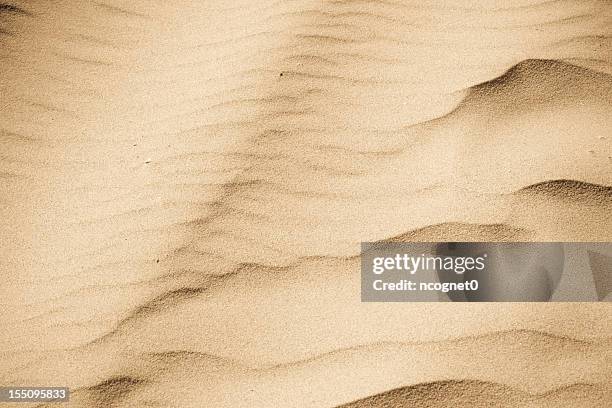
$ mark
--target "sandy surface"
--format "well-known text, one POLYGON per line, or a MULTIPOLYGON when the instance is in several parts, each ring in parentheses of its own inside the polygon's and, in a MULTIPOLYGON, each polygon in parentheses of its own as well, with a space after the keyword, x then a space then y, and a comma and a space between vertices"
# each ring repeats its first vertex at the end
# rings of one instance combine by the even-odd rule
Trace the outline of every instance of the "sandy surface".
POLYGON ((410 1, 398 0, 174 1, 21 1, 0 2, 0 385, 71 387, 71 407, 601 407, 612 399, 612 314, 608 303, 413 303, 373 304, 360 302, 358 257, 361 241, 590 241, 593 246, 576 255, 593 269, 592 297, 610 300, 612 256, 595 243, 612 241, 612 7, 609 1, 410 1))

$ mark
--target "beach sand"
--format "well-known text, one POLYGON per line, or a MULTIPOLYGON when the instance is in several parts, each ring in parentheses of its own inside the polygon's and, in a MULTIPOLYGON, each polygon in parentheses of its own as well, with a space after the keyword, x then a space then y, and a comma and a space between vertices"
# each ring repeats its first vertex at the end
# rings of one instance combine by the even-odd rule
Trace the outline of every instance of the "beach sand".
POLYGON ((514 241, 589 242, 574 258, 593 269, 592 283, 575 289, 591 299, 610 300, 612 253, 598 242, 612 242, 612 7, 609 1, 413 1, 401 0, 124 1, 13 1, 0 2, 0 328, 0 386, 67 386, 71 391, 69 407, 604 407, 612 398, 612 316, 609 303, 361 303, 359 242, 514 241))

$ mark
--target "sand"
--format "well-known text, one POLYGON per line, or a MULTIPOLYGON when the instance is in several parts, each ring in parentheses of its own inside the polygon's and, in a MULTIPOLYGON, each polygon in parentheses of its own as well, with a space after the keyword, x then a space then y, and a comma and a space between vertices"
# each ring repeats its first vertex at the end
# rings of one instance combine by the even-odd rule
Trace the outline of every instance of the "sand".
POLYGON ((591 286, 574 288, 598 300, 610 300, 612 254, 598 242, 612 242, 612 8, 608 1, 412 1, 388 0, 186 1, 120 0, 31 2, 14 0, 0 6, 0 327, 0 386, 70 386, 72 407, 574 407, 601 407, 611 398, 612 320, 609 303, 361 303, 358 259, 361 241, 548 241, 593 242, 575 256, 594 271, 591 286))

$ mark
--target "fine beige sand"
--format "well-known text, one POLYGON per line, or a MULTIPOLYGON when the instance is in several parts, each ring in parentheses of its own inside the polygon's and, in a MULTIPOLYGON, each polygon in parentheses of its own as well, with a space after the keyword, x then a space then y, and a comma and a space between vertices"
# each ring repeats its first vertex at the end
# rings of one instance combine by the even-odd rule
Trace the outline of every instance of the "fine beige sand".
POLYGON ((590 300, 612 300, 612 250, 603 243, 612 241, 612 6, 611 1, 545 0, 256 0, 208 1, 110 0, 0 1, 0 386, 68 386, 71 402, 46 406, 97 407, 606 407, 612 400, 612 317, 610 303, 361 303, 359 242, 512 241, 585 242, 571 253, 576 270, 590 270, 593 275, 564 287, 590 300))

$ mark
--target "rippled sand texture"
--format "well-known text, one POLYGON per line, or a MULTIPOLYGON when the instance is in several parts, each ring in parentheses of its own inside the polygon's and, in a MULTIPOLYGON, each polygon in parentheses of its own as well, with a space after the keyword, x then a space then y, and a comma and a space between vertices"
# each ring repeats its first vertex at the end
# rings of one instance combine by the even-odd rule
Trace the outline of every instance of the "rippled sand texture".
MULTIPOLYGON (((612 316, 609 303, 557 304, 367 304, 359 302, 359 242, 383 240, 612 241, 612 4, 608 1, 537 1, 263 0, 153 1, 22 0, 0 3, 0 385, 68 385, 73 391, 69 407, 602 407, 612 399, 612 316)), ((593 297, 610 300, 610 258, 593 246, 581 255, 594 272, 593 297)))

